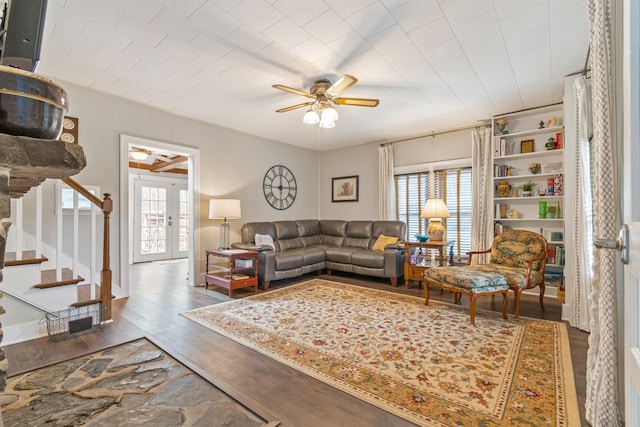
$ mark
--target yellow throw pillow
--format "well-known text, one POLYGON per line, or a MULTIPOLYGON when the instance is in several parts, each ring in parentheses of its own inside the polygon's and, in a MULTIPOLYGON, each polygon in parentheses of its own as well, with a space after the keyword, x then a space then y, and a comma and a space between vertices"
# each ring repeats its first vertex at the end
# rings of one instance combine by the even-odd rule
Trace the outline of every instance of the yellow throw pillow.
POLYGON ((373 246, 372 250, 375 251, 380 252, 384 252, 384 250, 387 245, 396 243, 398 240, 398 238, 389 236, 387 236, 380 234, 382 235, 379 235, 376 241, 373 246))

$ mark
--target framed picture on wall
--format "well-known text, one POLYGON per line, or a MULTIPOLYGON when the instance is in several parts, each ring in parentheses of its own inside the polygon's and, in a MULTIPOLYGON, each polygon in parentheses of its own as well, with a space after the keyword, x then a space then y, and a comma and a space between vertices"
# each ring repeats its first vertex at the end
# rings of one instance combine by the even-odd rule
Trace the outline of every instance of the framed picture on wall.
POLYGON ((359 187, 358 182, 359 176, 353 176, 332 178, 332 202, 357 202, 359 195, 359 187))

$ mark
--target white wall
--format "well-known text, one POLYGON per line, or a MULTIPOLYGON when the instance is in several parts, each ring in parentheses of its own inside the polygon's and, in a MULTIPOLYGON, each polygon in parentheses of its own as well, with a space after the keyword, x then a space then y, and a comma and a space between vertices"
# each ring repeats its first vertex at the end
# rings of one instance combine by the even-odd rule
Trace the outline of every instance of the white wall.
MULTIPOLYGON (((321 218, 326 219, 378 219, 378 143, 371 143, 347 148, 321 152, 320 156, 319 185, 319 202, 321 218), (332 177, 359 175, 359 202, 331 203, 331 187, 332 177)), ((425 164, 471 158, 471 128, 432 136, 426 136, 394 143, 394 157, 396 169, 427 170, 425 164)))
MULTIPOLYGON (((119 165, 120 133, 177 145, 199 150, 201 170, 197 171, 200 183, 200 194, 193 195, 199 205, 195 208, 201 219, 200 226, 195 232, 201 241, 201 248, 209 247, 212 242, 219 242, 218 232, 219 222, 207 219, 209 198, 222 196, 240 198, 242 205, 243 219, 231 221, 232 241, 239 239, 239 230, 243 222, 318 217, 319 209, 316 196, 318 185, 318 165, 316 152, 173 115, 165 112, 63 81, 57 81, 67 90, 70 104, 68 115, 79 118, 79 143, 84 149, 87 160, 87 168, 72 178, 85 185, 99 185, 102 191, 111 193, 114 200, 114 211, 111 217, 112 242, 111 247, 111 264, 115 286, 119 286, 120 268, 119 248, 125 243, 120 241, 120 168, 128 165, 119 165), (296 177, 299 189, 296 200, 292 207, 284 211, 277 211, 267 204, 262 191, 262 180, 267 169, 274 164, 282 164, 290 168, 296 177)), ((196 271, 202 272, 204 268, 203 254, 196 253, 196 271)))

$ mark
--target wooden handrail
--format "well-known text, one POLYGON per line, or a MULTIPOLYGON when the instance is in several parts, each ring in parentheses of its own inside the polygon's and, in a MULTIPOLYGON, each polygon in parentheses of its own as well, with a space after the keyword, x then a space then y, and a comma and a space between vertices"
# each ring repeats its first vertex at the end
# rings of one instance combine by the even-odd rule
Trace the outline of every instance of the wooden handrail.
POLYGON ((110 193, 104 193, 104 199, 101 200, 90 192, 83 186, 71 178, 67 177, 62 179, 65 183, 85 197, 102 210, 104 219, 103 234, 103 255, 102 257, 103 265, 101 272, 100 297, 102 304, 105 308, 101 321, 110 320, 112 315, 112 272, 110 268, 110 215, 113 209, 113 202, 110 193))
POLYGON ((76 181, 69 177, 61 179, 68 185, 73 189, 81 194, 95 205, 102 210, 104 210, 103 202, 97 197, 76 181))

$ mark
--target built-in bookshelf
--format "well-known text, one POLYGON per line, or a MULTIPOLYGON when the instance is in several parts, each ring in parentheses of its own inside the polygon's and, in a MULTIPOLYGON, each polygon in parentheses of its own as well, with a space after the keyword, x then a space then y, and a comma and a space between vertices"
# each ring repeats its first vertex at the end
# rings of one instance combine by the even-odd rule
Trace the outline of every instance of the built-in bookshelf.
POLYGON ((493 152, 494 220, 494 230, 497 235, 506 229, 524 229, 541 233, 549 243, 549 251, 547 261, 547 272, 562 276, 565 256, 564 251, 564 162, 563 158, 565 145, 563 119, 563 104, 555 105, 495 116, 492 121, 493 132, 492 147, 493 152), (528 183, 532 185, 531 193, 526 193, 522 187, 528 183))

